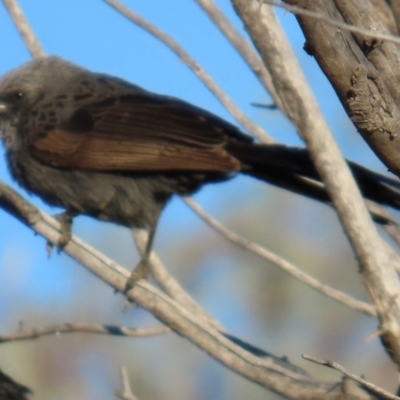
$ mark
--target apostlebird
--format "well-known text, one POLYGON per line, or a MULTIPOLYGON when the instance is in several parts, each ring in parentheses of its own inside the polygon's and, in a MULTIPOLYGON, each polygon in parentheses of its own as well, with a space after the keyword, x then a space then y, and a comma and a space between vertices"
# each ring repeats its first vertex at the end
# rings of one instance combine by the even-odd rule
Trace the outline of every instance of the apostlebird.
MULTIPOLYGON (((250 175, 272 184, 326 203, 330 200, 306 149, 294 148, 278 144, 259 144, 232 124, 209 112, 177 98, 156 94, 116 77, 92 72, 52 55, 34 60, 6 74, 0 82, 0 127, 10 171, 15 180, 28 191, 40 196, 46 203, 64 208, 59 246, 65 245, 70 238, 72 217, 82 214, 129 227, 146 228, 150 235, 141 261, 128 281, 127 290, 146 274, 155 231, 161 212, 173 195, 190 195, 207 183, 225 181, 240 173, 250 175)), ((397 208, 400 206, 400 186, 397 180, 386 177, 349 162, 350 167, 365 198, 397 208)))

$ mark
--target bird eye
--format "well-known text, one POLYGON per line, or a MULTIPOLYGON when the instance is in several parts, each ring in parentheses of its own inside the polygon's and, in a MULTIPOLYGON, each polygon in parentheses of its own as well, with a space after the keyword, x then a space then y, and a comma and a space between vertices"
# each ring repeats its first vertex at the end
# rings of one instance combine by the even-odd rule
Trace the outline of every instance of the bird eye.
POLYGON ((21 92, 16 92, 18 93, 14 93, 16 94, 14 95, 17 100, 21 99, 22 97, 23 99, 23 93, 21 92))

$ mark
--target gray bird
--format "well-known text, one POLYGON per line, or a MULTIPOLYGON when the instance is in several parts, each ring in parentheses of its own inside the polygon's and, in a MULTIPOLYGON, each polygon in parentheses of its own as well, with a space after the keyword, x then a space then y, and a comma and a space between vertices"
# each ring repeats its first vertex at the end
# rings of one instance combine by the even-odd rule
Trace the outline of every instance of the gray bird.
MULTIPOLYGON (((256 177, 272 184, 329 204, 330 200, 313 165, 306 149, 293 148, 282 145, 269 145, 256 143, 235 126, 207 111, 179 99, 152 93, 119 78, 89 71, 57 57, 52 56, 36 59, 8 73, 0 82, 0 121, 1 137, 6 149, 6 158, 12 177, 28 191, 39 196, 48 204, 64 208, 65 212, 61 218, 62 230, 59 247, 63 247, 70 239, 72 217, 82 214, 129 227, 146 228, 150 234, 143 258, 127 283, 127 290, 147 273, 149 257, 158 220, 163 209, 173 195, 190 195, 207 183, 224 181, 242 173, 256 177)), ((379 203, 399 208, 399 182, 348 162, 364 196, 379 203)), ((381 223, 389 222, 375 216, 381 223)))

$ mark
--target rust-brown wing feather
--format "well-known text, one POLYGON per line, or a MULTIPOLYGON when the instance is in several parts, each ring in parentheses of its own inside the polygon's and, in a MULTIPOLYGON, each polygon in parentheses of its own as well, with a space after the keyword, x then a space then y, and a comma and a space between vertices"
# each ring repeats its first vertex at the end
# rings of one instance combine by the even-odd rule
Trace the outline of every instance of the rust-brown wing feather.
POLYGON ((101 171, 232 171, 240 170, 240 162, 224 149, 229 137, 235 136, 240 139, 240 133, 236 128, 214 116, 176 99, 158 96, 153 97, 146 94, 136 94, 109 99, 81 107, 66 121, 54 128, 39 135, 31 134, 29 146, 31 153, 42 162, 59 168, 82 169, 101 171), (230 134, 229 129, 235 131, 230 134))

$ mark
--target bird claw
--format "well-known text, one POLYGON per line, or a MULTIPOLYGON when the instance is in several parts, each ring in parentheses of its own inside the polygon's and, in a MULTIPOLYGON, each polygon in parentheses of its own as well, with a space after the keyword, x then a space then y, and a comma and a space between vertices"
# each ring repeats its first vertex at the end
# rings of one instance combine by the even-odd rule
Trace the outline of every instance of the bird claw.
MULTIPOLYGON (((60 235, 57 241, 56 245, 57 249, 57 253, 60 254, 72 238, 71 228, 74 215, 67 212, 62 213, 58 214, 52 216, 60 223, 60 235)), ((49 241, 47 241, 46 248, 49 259, 53 249, 55 245, 49 241)))
POLYGON ((137 265, 134 269, 131 274, 127 279, 123 293, 127 294, 141 279, 146 278, 150 271, 150 265, 147 259, 142 259, 137 265))
POLYGON ((67 230, 63 230, 63 224, 61 224, 61 234, 58 240, 57 245, 57 251, 59 255, 61 252, 69 242, 70 241, 72 237, 71 230, 71 225, 72 221, 71 221, 68 226, 67 230))
POLYGON ((48 240, 46 243, 46 247, 47 255, 50 260, 52 252, 54 245, 54 244, 48 240))

